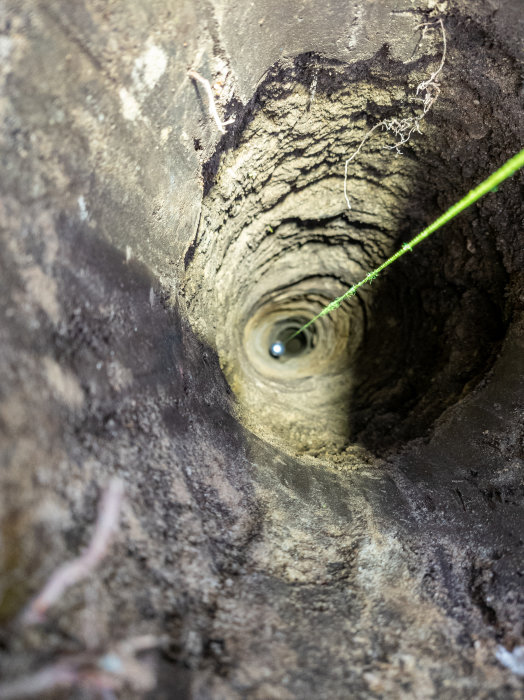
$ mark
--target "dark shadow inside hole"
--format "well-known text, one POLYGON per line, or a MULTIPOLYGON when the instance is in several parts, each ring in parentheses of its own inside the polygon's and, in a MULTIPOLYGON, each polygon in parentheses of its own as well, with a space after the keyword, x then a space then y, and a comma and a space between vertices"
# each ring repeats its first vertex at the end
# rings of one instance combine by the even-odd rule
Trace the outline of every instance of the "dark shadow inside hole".
POLYGON ((353 361, 354 391, 352 396, 351 441, 360 443, 376 453, 381 453, 404 441, 424 435, 442 412, 472 390, 494 361, 507 329, 508 313, 505 300, 507 277, 493 238, 489 239, 482 230, 484 248, 482 260, 473 260, 464 243, 470 222, 463 220, 451 226, 419 249, 403 257, 375 283, 374 294, 369 307, 363 341, 353 361))
POLYGON ((287 342, 286 347, 286 352, 291 355, 298 355, 302 353, 306 349, 307 345, 307 340, 303 332, 302 332, 287 342))
POLYGON ((315 333, 308 329, 294 335, 306 321, 302 319, 290 319, 276 324, 273 331, 269 351, 270 355, 275 359, 293 359, 308 352, 315 346, 315 333))

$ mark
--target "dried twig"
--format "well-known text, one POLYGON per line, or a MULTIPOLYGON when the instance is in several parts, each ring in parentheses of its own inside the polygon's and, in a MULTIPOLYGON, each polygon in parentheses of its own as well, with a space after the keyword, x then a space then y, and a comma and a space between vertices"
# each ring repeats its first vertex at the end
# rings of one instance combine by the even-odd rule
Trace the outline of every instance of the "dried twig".
POLYGON ((193 79, 199 82, 203 86, 208 98, 209 104, 209 110, 220 132, 224 134, 226 133, 225 126, 234 122, 234 117, 224 122, 221 120, 216 107, 211 86, 208 80, 195 71, 190 69, 187 74, 193 79))
POLYGON ((400 147, 408 142, 414 132, 420 133, 420 123, 434 104, 440 93, 439 76, 445 64, 447 52, 447 42, 445 30, 442 18, 437 21, 418 25, 417 29, 422 28, 422 39, 439 24, 442 33, 443 49, 441 60, 437 69, 425 80, 416 87, 416 94, 424 93, 422 115, 414 117, 406 117, 402 119, 384 119, 367 132, 361 141, 358 147, 345 162, 344 187, 344 195, 348 208, 352 209, 347 192, 348 166, 360 152, 362 148, 378 128, 391 132, 399 139, 391 146, 385 146, 396 151, 401 154, 400 147))
POLYGON ((98 516, 92 538, 86 550, 77 558, 60 566, 51 576, 43 588, 31 602, 23 614, 21 620, 22 624, 29 625, 41 622, 50 606, 54 604, 67 589, 88 576, 95 568, 107 553, 112 535, 117 529, 124 488, 121 479, 113 478, 103 495, 100 503, 98 516))

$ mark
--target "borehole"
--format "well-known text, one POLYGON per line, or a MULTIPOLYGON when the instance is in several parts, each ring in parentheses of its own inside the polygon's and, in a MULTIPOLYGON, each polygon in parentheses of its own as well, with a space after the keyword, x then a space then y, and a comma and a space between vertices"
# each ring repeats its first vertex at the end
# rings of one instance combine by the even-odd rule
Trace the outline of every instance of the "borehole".
MULTIPOLYGON (((512 187, 465 215, 399 262, 373 284, 288 344, 284 354, 279 346, 307 320, 391 254, 490 172, 491 162, 484 151, 464 146, 464 121, 454 102, 455 90, 435 107, 435 116, 399 155, 385 146, 392 143, 383 134, 370 141, 350 169, 348 187, 352 208, 348 210, 343 195, 344 158, 357 147, 370 127, 386 117, 421 108, 413 99, 414 87, 427 75, 429 58, 416 59, 410 66, 394 65, 385 54, 351 67, 308 54, 297 59, 292 67, 278 67, 265 79, 248 107, 233 139, 224 141, 206 169, 206 191, 198 234, 189 255, 185 293, 190 320, 210 345, 216 348, 226 377, 235 394, 240 420, 258 435, 296 454, 331 455, 357 443, 376 453, 428 433, 437 418, 476 386, 494 360, 511 319, 511 270, 503 263, 504 231, 495 212, 511 208, 512 187)), ((462 82, 459 86, 461 106, 475 122, 477 92, 462 82)), ((500 135, 519 129, 515 123, 491 133, 493 150, 500 135)), ((451 85, 460 73, 461 56, 446 75, 451 85)), ((506 119, 503 113, 490 119, 506 119)))
POLYGON ((310 319, 304 318, 290 318, 276 323, 272 333, 272 338, 270 342, 270 354, 273 358, 285 361, 298 357, 308 352, 315 346, 316 334, 314 330, 309 328, 299 332, 300 328, 310 319))

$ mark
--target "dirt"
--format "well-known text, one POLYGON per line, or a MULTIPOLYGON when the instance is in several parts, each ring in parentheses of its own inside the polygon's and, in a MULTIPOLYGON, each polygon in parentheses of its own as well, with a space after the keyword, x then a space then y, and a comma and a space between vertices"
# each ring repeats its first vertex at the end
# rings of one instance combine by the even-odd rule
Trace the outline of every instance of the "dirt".
MULTIPOLYGON (((521 29, 517 3, 359 3, 303 3, 164 2, 86 3, 20 3, 0 10, 1 151, 0 244, 0 448, 2 456, 0 518, 0 678, 21 678, 72 653, 103 653, 117 641, 148 633, 164 638, 160 649, 151 654, 158 685, 147 693, 129 680, 120 697, 270 700, 294 698, 521 698, 523 680, 496 660, 497 644, 510 650, 524 643, 522 586, 524 534, 524 306, 521 175, 517 175, 393 267, 357 298, 317 326, 305 352, 285 361, 272 359, 267 349, 276 325, 307 318, 422 228, 516 151, 522 139, 521 29), (101 568, 61 597, 42 627, 21 629, 18 614, 57 566, 78 554, 90 539, 101 491, 114 474, 126 483, 120 530, 101 568), (441 16, 449 50, 439 98, 401 155, 385 148, 392 135, 379 133, 349 172, 350 212, 342 194, 344 160, 378 119, 417 114, 416 86, 438 66, 443 46, 438 31, 420 43, 418 24, 441 16), (219 114, 236 117, 222 137, 208 114, 205 95, 186 75, 188 67, 218 78, 219 114)), ((90 691, 66 688, 64 698, 86 697, 90 691)))

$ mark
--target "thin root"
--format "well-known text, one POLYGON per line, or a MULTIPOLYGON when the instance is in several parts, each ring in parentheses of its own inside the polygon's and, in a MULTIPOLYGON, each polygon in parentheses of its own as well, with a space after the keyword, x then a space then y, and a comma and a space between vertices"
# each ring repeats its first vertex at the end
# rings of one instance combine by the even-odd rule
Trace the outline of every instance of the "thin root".
POLYGON ((224 122, 221 120, 216 107, 211 86, 208 80, 202 76, 197 72, 193 70, 189 70, 188 75, 193 79, 199 82, 203 86, 208 98, 210 113, 214 120, 220 132, 224 134, 226 133, 225 126, 234 122, 234 117, 224 122))
POLYGON ((117 530, 124 488, 121 479, 113 478, 103 495, 100 503, 98 516, 92 538, 87 548, 79 557, 63 564, 53 573, 43 588, 31 602, 21 617, 21 623, 25 625, 37 624, 45 619, 46 612, 61 596, 66 590, 88 576, 92 572, 107 553, 112 535, 117 530))
POLYGON ((375 131, 379 128, 390 131, 396 136, 397 140, 393 145, 386 147, 401 154, 400 148, 408 142, 414 132, 421 133, 420 126, 421 121, 436 102, 441 90, 438 79, 446 61, 447 51, 447 42, 445 30, 442 18, 432 22, 418 25, 417 29, 422 28, 422 39, 439 25, 442 33, 443 48, 441 60, 437 69, 425 80, 416 87, 416 95, 423 93, 423 110, 421 115, 416 117, 408 117, 401 119, 385 119, 377 124, 365 134, 358 147, 345 162, 344 183, 344 195, 348 209, 352 209, 347 191, 348 167, 360 152, 365 143, 373 136, 375 131))

